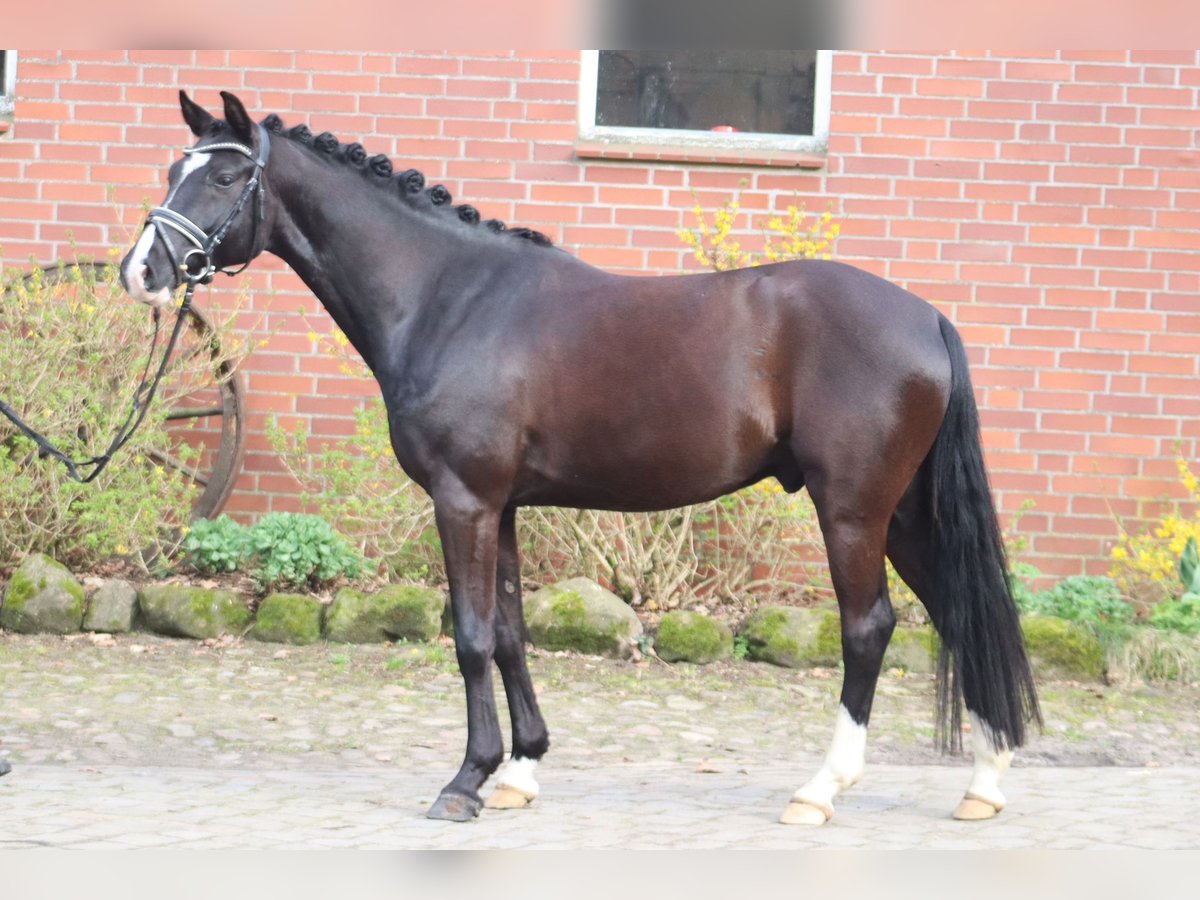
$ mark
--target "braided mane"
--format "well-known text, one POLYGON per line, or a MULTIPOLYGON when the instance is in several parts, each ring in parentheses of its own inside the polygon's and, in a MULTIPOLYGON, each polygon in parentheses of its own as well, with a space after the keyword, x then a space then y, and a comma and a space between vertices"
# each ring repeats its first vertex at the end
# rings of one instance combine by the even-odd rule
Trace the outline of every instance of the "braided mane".
POLYGON ((271 113, 261 123, 272 134, 281 135, 308 148, 316 154, 334 159, 361 170, 381 186, 393 190, 412 207, 422 210, 446 210, 452 212, 459 221, 472 226, 481 224, 493 232, 502 233, 527 240, 539 246, 552 247, 552 241, 544 233, 525 227, 508 227, 503 221, 496 219, 481 220, 480 214, 476 208, 467 204, 452 205, 452 196, 446 187, 438 183, 426 189, 424 175, 414 168, 394 173, 392 163, 385 154, 369 156, 360 143, 342 144, 330 131, 314 136, 304 124, 287 129, 279 116, 271 113))

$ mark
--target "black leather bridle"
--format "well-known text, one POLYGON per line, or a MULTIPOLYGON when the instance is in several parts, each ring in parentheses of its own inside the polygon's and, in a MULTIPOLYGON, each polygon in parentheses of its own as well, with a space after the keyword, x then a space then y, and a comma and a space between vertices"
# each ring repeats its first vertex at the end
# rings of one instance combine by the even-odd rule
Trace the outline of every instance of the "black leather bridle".
POLYGON ((226 150, 241 153, 255 162, 255 169, 231 211, 210 235, 185 216, 165 206, 153 208, 148 216, 147 225, 156 225, 156 240, 161 239, 169 259, 187 285, 170 338, 152 382, 147 381, 160 333, 161 313, 158 307, 153 308, 154 331, 149 354, 128 415, 103 454, 84 460, 73 460, 20 418, 12 407, 0 399, 0 412, 39 447, 39 458, 52 457, 63 463, 72 479, 81 483, 90 483, 105 469, 114 454, 125 445, 144 419, 170 361, 189 310, 196 284, 209 284, 218 270, 231 276, 241 272, 261 249, 258 245, 261 223, 265 217, 265 185, 263 177, 270 151, 268 131, 259 124, 260 145, 258 155, 248 146, 235 142, 224 142, 184 149, 183 154, 208 153, 226 150), (252 197, 256 197, 256 208, 252 226, 251 251, 245 264, 235 270, 217 269, 212 260, 213 254, 252 197), (193 246, 179 260, 171 243, 166 237, 164 227, 183 235, 193 246), (94 467, 87 475, 81 475, 80 469, 94 467))
POLYGON ((255 162, 255 169, 234 206, 221 224, 210 234, 182 214, 165 206, 156 207, 150 211, 146 225, 156 225, 156 240, 161 239, 170 261, 192 290, 195 284, 209 284, 217 271, 230 275, 241 273, 258 251, 259 226, 265 217, 266 189, 263 174, 270 155, 269 132, 259 124, 259 150, 257 154, 247 145, 237 142, 223 142, 188 148, 183 151, 185 155, 229 151, 240 153, 255 162), (218 270, 212 260, 212 256, 253 195, 256 199, 250 253, 246 263, 234 270, 218 270), (167 237, 167 228, 181 235, 192 245, 180 261, 167 237))

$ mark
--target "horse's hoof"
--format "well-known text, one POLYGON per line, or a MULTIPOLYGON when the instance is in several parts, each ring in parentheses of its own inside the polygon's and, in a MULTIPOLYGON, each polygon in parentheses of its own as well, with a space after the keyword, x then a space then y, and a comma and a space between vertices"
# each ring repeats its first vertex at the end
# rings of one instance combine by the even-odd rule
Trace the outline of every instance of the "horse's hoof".
POLYGON ((953 813, 953 818, 962 821, 976 821, 990 819, 1003 809, 1003 804, 997 804, 971 794, 966 794, 953 813))
POLYGON ((490 809, 519 809, 528 807, 533 801, 536 796, 507 785, 500 784, 496 787, 487 798, 484 805, 490 809))
POLYGON ((11 770, 11 765, 4 758, 0 758, 0 776, 8 774, 11 770))
POLYGON ((821 807, 805 801, 791 800, 781 815, 779 820, 781 824, 795 825, 819 826, 824 824, 834 815, 831 807, 821 807))
POLYGON ((426 813, 426 818, 458 822, 467 822, 478 816, 482 807, 482 803, 479 799, 458 793, 448 792, 443 792, 426 813))

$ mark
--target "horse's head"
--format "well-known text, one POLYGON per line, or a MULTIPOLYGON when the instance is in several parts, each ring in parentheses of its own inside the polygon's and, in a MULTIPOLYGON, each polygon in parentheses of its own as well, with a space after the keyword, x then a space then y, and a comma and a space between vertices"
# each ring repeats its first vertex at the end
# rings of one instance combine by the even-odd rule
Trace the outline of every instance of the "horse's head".
POLYGON ((128 294, 136 300, 156 306, 168 304, 173 290, 185 281, 206 283, 216 271, 249 263, 266 245, 264 169, 269 152, 269 140, 266 130, 252 122, 239 98, 223 91, 225 121, 216 118, 179 91, 183 118, 199 140, 169 170, 168 194, 162 205, 152 210, 141 237, 121 263, 121 280, 128 294))

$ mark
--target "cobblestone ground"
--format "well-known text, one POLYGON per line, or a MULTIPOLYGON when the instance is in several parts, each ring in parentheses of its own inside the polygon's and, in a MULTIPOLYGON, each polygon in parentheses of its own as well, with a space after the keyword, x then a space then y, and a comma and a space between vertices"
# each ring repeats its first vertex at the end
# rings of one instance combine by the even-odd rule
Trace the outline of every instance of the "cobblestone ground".
POLYGON ((463 699, 451 648, 321 646, 286 650, 250 642, 209 646, 137 635, 106 642, 0 635, 0 752, 15 768, 0 781, 0 847, 368 847, 372 848, 665 847, 1199 847, 1200 825, 1189 813, 1200 790, 1200 690, 1053 683, 1042 687, 1047 724, 1005 780, 1010 808, 989 823, 955 823, 948 816, 969 779, 965 761, 941 759, 932 749, 932 683, 926 676, 885 675, 873 718, 866 778, 839 801, 836 819, 819 830, 787 828, 774 822, 790 794, 820 764, 836 710, 839 677, 831 671, 792 672, 746 663, 704 668, 537 654, 530 662, 554 744, 539 774, 543 794, 530 810, 484 813, 477 822, 461 826, 425 820, 422 813, 457 766, 465 737, 463 699))

